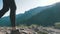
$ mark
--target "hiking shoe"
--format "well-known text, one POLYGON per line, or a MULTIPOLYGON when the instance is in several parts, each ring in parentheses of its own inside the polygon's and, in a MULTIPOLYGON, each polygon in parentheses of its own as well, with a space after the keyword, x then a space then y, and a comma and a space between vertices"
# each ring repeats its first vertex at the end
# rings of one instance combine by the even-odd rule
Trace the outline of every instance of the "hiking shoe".
POLYGON ((13 30, 12 29, 11 34, 20 34, 19 30, 13 30))

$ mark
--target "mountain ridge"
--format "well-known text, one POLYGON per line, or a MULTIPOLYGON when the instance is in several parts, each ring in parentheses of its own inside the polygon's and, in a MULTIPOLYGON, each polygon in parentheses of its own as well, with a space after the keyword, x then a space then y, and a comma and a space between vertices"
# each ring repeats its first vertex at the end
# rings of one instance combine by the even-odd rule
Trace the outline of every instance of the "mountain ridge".
MULTIPOLYGON (((41 19, 41 18, 38 17, 36 18, 36 16, 38 14, 38 15, 43 17, 43 13, 46 14, 46 15, 49 14, 50 16, 52 15, 53 16, 52 14, 53 14, 53 11, 54 11, 54 13, 56 13, 56 11, 59 11, 60 6, 57 5, 60 5, 60 3, 57 3, 49 6, 45 6, 45 7, 38 7, 33 9, 31 9, 29 11, 27 11, 23 14, 16 15, 16 23, 18 26, 19 24, 34 24, 34 23, 30 23, 30 21, 28 20, 33 19, 32 21, 34 21, 34 19, 41 19), (52 14, 50 15, 51 12, 50 11, 52 11, 52 14), (56 10, 56 9, 58 9, 56 10), (45 12, 45 11, 47 11, 45 12), (42 14, 40 15, 40 14, 42 14), (49 12, 48 11, 49 11, 49 12), (43 13, 42 13, 43 12, 43 13), (45 12, 45 13, 44 12, 45 12), (46 13, 47 12, 47 13, 46 13), (35 17, 34 17, 35 16, 35 17), (29 22, 28 22, 29 21, 29 22)), ((0 26, 10 26, 11 25, 9 16, 8 17, 0 18, 0 26), (6 25, 6 24, 8 24, 6 25)), ((45 21, 42 19, 42 20, 40 20, 40 21, 45 21)), ((36 20, 37 22, 39 22, 39 20, 36 20)), ((47 17, 44 17, 44 18, 47 18, 47 17)), ((40 23, 38 23, 39 25, 40 23)), ((58 12, 59 13, 59 12, 58 12)), ((56 15, 56 14, 55 15, 56 15)), ((37 24, 37 23, 36 23, 37 24)), ((49 24, 49 23, 48 23, 49 24)), ((53 24, 52 25, 53 25, 53 24)))

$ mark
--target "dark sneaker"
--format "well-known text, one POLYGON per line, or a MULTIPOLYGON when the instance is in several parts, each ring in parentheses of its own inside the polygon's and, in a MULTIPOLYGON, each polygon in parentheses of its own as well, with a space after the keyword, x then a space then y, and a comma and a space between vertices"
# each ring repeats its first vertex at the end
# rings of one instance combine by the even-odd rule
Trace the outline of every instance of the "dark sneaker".
POLYGON ((8 34, 8 32, 5 33, 8 34))
POLYGON ((13 30, 12 29, 11 34, 20 34, 19 30, 13 30))

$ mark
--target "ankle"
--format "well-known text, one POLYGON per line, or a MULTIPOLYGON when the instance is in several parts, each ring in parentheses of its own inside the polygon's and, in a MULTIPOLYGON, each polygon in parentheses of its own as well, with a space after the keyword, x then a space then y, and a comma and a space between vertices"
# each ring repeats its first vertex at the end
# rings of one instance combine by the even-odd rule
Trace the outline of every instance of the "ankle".
POLYGON ((12 30, 16 30, 16 27, 12 27, 12 30))

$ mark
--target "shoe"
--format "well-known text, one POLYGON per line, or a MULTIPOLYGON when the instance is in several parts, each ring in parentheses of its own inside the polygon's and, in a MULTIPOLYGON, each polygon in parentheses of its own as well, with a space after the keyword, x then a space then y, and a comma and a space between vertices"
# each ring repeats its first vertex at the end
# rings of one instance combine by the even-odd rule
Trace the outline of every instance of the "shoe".
POLYGON ((12 29, 11 34, 20 34, 19 30, 13 30, 12 29))

